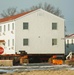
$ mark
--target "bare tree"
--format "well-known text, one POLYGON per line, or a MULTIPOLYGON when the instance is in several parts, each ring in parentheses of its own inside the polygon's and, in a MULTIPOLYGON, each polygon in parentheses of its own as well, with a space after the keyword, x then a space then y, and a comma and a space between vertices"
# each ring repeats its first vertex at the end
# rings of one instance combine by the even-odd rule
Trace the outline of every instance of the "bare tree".
POLYGON ((13 16, 13 15, 17 14, 16 8, 8 8, 5 12, 3 9, 3 11, 0 15, 3 17, 13 16))
MULTIPOLYGON (((58 9, 60 8, 55 9, 55 7, 51 6, 51 5, 46 3, 42 4, 40 2, 40 4, 33 6, 31 8, 24 10, 25 9, 21 9, 19 13, 30 11, 31 10, 33 10, 41 8, 49 12, 58 16, 63 17, 63 15, 62 15, 60 10, 58 9)), ((2 17, 14 16, 12 15, 18 14, 17 10, 15 9, 17 8, 12 8, 14 7, 10 8, 9 7, 6 11, 2 10, 4 11, 0 14, 2 17)))
POLYGON ((35 6, 33 6, 28 10, 34 10, 40 8, 41 8, 51 13, 63 18, 64 17, 58 7, 56 10, 55 7, 50 5, 50 4, 45 3, 42 5, 41 3, 35 6))

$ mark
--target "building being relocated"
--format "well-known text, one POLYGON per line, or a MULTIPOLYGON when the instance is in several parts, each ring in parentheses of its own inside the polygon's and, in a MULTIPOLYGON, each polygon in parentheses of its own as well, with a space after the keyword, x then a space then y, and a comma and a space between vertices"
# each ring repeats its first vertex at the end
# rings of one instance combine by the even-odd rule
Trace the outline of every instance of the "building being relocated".
POLYGON ((15 53, 19 54, 19 51, 23 51, 27 52, 27 54, 31 56, 32 55, 38 56, 39 54, 39 56, 42 55, 48 55, 53 54, 51 55, 58 54, 65 54, 64 39, 63 41, 64 35, 64 19, 63 19, 48 12, 42 9, 38 9, 36 10, 30 11, 23 13, 19 14, 9 17, 1 19, 0 20, 0 46, 5 50, 1 53, 4 54, 17 54, 15 53))

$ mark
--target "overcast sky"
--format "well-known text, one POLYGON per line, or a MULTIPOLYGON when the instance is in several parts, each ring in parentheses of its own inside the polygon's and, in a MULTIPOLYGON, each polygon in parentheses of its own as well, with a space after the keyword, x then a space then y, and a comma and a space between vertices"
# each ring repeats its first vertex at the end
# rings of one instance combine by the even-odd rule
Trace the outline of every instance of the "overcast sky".
POLYGON ((59 8, 62 12, 62 13, 64 16, 65 20, 65 24, 67 28, 67 34, 74 34, 74 0, 0 0, 0 13, 2 13, 2 11, 8 9, 10 7, 17 7, 17 10, 30 8, 30 7, 34 5, 38 5, 40 3, 44 4, 45 2, 50 4, 56 8, 59 8))

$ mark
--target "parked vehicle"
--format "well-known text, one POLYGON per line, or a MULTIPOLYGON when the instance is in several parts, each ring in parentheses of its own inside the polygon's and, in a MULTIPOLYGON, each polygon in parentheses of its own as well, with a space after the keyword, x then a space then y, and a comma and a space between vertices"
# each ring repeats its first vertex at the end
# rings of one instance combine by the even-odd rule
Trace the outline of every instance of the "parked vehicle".
POLYGON ((61 65, 63 64, 63 56, 58 55, 60 56, 56 55, 54 55, 52 58, 52 64, 61 65))
POLYGON ((74 53, 72 52, 70 52, 66 57, 65 64, 72 65, 74 66, 74 53))

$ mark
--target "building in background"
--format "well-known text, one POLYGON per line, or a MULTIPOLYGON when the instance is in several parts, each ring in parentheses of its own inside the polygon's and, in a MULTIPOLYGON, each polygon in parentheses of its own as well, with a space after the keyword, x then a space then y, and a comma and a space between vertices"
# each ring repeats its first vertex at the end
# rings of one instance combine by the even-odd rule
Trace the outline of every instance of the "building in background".
POLYGON ((65 43, 66 55, 70 54, 68 53, 70 52, 74 52, 74 34, 69 34, 71 35, 67 35, 65 38, 65 43))
POLYGON ((48 12, 42 9, 38 9, 36 10, 27 12, 19 14, 9 17, 1 19, 0 20, 0 46, 3 47, 4 51, 2 54, 12 54, 19 53, 19 51, 24 51, 28 53, 26 54, 65 54, 65 51, 64 40, 61 39, 64 38, 64 19, 63 19, 48 12))

